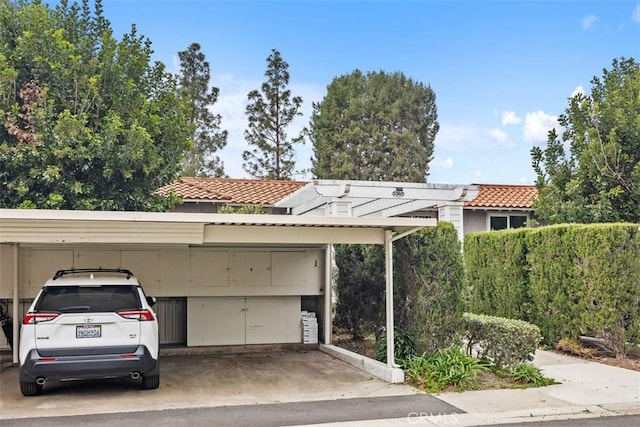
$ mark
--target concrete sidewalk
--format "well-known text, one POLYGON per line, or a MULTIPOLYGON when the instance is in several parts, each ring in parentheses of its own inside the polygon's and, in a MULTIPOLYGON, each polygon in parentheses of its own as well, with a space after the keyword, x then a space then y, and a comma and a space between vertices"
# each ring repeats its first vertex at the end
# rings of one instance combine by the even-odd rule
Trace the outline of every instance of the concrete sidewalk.
MULTIPOLYGON (((545 376, 555 379, 559 384, 539 388, 472 391, 460 393, 445 393, 435 396, 440 399, 462 410, 465 414, 446 414, 412 413, 403 418, 361 422, 339 423, 343 427, 428 425, 433 426, 473 426, 554 420, 559 420, 624 415, 640 415, 640 372, 620 368, 545 351, 538 350, 533 363, 541 369, 545 376)), ((329 423, 322 426, 338 425, 329 423)))

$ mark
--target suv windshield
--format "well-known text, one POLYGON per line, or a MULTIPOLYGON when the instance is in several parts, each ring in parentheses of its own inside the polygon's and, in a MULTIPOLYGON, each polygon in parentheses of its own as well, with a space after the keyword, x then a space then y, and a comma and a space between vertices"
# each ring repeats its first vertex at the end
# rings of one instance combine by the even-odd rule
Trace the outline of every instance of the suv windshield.
POLYGON ((50 286, 45 288, 37 306, 35 311, 51 311, 63 313, 82 312, 115 312, 120 310, 133 309, 140 309, 141 305, 137 293, 136 287, 127 285, 123 286, 115 285, 95 286, 50 286))

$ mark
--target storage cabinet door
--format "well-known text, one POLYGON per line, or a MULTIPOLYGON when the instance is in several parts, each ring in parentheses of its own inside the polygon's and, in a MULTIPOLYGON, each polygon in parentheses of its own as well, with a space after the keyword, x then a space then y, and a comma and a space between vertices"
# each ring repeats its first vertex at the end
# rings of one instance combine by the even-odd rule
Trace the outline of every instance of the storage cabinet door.
POLYGON ((301 341, 300 297, 259 297, 246 299, 246 344, 292 343, 301 341))
POLYGON ((245 345, 245 298, 239 297, 226 297, 212 298, 203 297, 199 298, 188 298, 188 323, 187 346, 226 345, 245 345))
POLYGON ((190 287, 224 287, 229 286, 229 255, 228 251, 193 250, 190 253, 189 265, 190 271, 190 287))
POLYGON ((271 252, 247 252, 239 251, 234 253, 233 272, 234 273, 233 286, 250 288, 252 287, 271 286, 271 252))
POLYGON ((271 278, 272 286, 277 287, 283 286, 303 288, 307 286, 307 265, 306 252, 272 252, 272 265, 271 278))

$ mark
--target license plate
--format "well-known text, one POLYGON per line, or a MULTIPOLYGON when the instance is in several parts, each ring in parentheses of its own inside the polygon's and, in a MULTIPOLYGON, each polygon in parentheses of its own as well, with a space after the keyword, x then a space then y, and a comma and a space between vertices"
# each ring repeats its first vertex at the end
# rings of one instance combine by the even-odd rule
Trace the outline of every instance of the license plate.
POLYGON ((76 325, 76 338, 101 338, 101 325, 76 325))

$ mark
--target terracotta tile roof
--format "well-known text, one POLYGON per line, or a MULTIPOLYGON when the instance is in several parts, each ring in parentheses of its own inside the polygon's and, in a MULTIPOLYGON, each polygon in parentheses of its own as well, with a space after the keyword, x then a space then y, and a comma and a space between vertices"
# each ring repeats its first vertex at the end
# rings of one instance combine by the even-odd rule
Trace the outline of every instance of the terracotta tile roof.
POLYGON ((531 209, 534 200, 537 196, 537 187, 530 185, 508 185, 486 184, 473 184, 479 186, 479 192, 475 199, 465 203, 465 207, 500 208, 520 208, 531 209))
MULTIPOLYGON (((253 204, 272 205, 308 183, 304 181, 265 180, 197 177, 183 177, 173 183, 163 187, 159 190, 159 194, 167 194, 172 191, 187 200, 218 201, 233 204, 253 204)), ((465 203, 465 207, 486 208, 510 208, 531 209, 533 201, 537 195, 537 187, 530 185, 474 184, 478 186, 480 191, 475 199, 465 203)))
POLYGON ((242 179, 195 177, 183 177, 175 182, 159 189, 159 194, 167 194, 172 191, 187 200, 219 201, 234 204, 254 204, 271 205, 293 192, 307 184, 307 182, 297 181, 271 180, 242 179))

